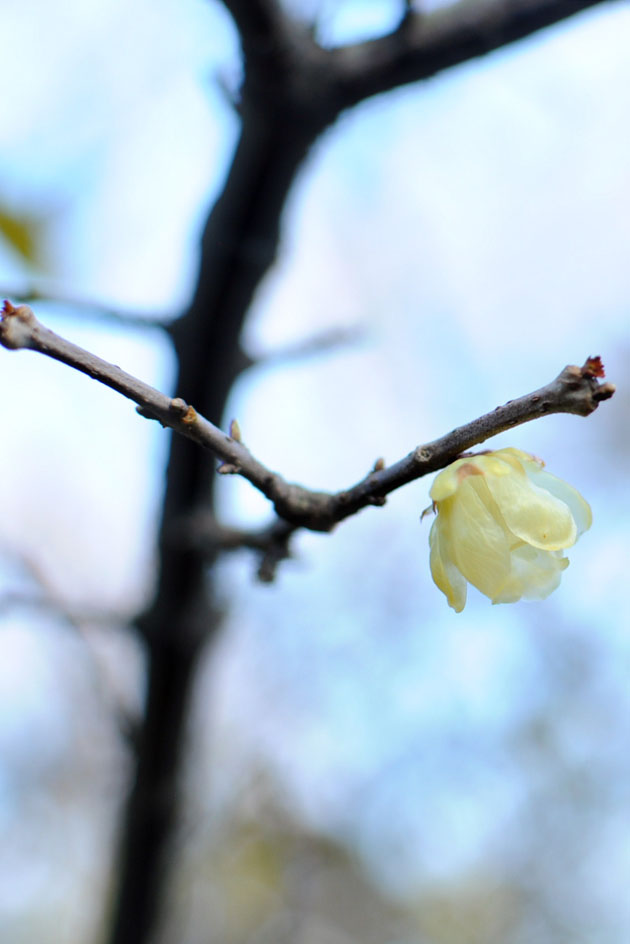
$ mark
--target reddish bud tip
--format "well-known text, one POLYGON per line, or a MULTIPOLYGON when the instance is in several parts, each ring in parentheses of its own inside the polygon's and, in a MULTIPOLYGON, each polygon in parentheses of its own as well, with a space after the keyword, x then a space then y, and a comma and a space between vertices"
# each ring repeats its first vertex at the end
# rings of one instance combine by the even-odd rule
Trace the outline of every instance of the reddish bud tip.
POLYGON ((584 377, 599 378, 605 378, 605 373, 604 366, 600 356, 590 356, 586 361, 582 368, 582 374, 584 377))

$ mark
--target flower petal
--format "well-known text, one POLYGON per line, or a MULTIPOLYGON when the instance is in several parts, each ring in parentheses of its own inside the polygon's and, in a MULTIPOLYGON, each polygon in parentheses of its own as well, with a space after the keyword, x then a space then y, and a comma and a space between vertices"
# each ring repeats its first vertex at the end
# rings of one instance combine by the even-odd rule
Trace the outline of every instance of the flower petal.
POLYGON ((512 569, 507 580, 492 600, 493 603, 502 603, 515 602, 523 597, 527 599, 545 599, 559 586, 562 572, 570 562, 557 551, 546 551, 523 545, 512 552, 511 559, 512 569))
POLYGON ((461 612, 465 606, 467 595, 467 586, 466 581, 452 561, 448 550, 448 538, 443 527, 443 522, 437 517, 432 524, 429 538, 430 544, 430 566, 433 579, 437 586, 446 595, 449 605, 457 612, 461 612))
POLYGON ((493 597, 505 581, 510 571, 509 552, 509 537, 502 524, 488 507, 490 503, 485 477, 472 476, 464 480, 455 497, 449 501, 450 534, 452 551, 456 565, 466 579, 489 597, 493 597), (488 499, 484 501, 480 494, 488 499))
POLYGON ((592 526, 592 513, 590 507, 578 491, 569 484, 548 472, 544 468, 544 462, 527 453, 512 447, 508 447, 495 453, 508 461, 517 460, 522 466, 525 472, 534 485, 547 491, 568 505, 576 523, 578 537, 592 526))
POLYGON ((566 503, 533 483, 521 467, 521 472, 514 471, 512 475, 487 477, 486 481, 491 494, 498 506, 508 529, 518 538, 534 547, 549 550, 556 550, 568 547, 574 544, 577 538, 577 527, 570 509, 566 503))
POLYGON ((544 462, 531 454, 514 447, 506 447, 497 451, 493 454, 512 463, 516 462, 524 467, 528 465, 532 465, 539 469, 544 466, 544 462))
POLYGON ((592 523, 592 513, 589 505, 577 490, 567 483, 538 466, 531 469, 525 465, 525 471, 534 485, 547 491, 567 505, 575 521, 578 536, 591 527, 592 523))
POLYGON ((431 498, 435 502, 439 502, 443 501, 455 493, 459 485, 458 470, 465 460, 456 460, 440 472, 434 480, 429 493, 431 498))

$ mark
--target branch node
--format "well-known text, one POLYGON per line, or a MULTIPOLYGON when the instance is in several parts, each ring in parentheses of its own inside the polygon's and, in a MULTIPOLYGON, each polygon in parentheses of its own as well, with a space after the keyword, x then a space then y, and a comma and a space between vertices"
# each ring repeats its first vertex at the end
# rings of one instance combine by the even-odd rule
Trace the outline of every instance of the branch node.
POLYGON ((237 463, 229 462, 222 462, 216 469, 217 473, 224 475, 238 474, 241 470, 241 467, 237 463))
POLYGON ((169 409, 184 424, 192 425, 197 419, 197 414, 194 408, 186 403, 186 401, 181 398, 173 398, 169 405, 169 409))
POLYGON ((419 14, 414 10, 413 0, 403 0, 401 13, 399 21, 393 33, 394 36, 404 37, 410 31, 413 24, 416 19, 419 18, 419 14))
POLYGON ((257 571, 257 578, 259 582, 269 584, 274 582, 277 573, 278 567, 282 561, 290 559, 292 555, 289 545, 289 541, 292 531, 287 531, 284 535, 275 540, 270 542, 268 546, 263 553, 257 571))
POLYGON ((177 397, 172 399, 169 406, 170 411, 180 418, 184 418, 189 408, 185 400, 181 398, 177 397))
POLYGON ((239 443, 242 443, 242 437, 239 423, 236 419, 232 419, 230 423, 229 430, 229 434, 230 438, 239 443))
POLYGON ((142 405, 137 405, 135 410, 138 415, 144 418, 155 421, 161 422, 161 425, 164 426, 164 423, 160 421, 158 417, 148 408, 142 405))
MULTIPOLYGON (((578 415, 587 416, 595 410, 601 401, 609 399, 615 393, 615 385, 610 383, 600 384, 598 379, 605 376, 604 366, 600 356, 589 356, 581 368, 571 364, 563 369, 556 381, 560 388, 559 397, 563 404, 561 411, 574 413, 578 415)), ((551 405, 543 403, 542 407, 551 405)))
POLYGON ((614 394, 616 390, 615 384, 607 382, 607 383, 598 386, 593 394, 593 398, 597 403, 611 398, 614 394))
POLYGON ((8 300, 4 300, 0 321, 0 342, 5 348, 15 350, 33 347, 33 331, 39 323, 30 307, 25 305, 15 306, 8 300))

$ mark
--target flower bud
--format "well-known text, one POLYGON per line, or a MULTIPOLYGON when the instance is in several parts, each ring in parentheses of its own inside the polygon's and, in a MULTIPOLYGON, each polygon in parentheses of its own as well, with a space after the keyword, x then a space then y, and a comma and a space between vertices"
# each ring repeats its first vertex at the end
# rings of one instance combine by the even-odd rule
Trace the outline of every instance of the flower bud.
POLYGON ((513 447, 457 460, 437 475, 430 492, 437 514, 430 532, 431 570, 434 581, 446 596, 450 606, 458 613, 465 607, 468 581, 496 603, 514 602, 520 599, 544 599, 559 585, 562 572, 570 562, 562 555, 592 523, 590 506, 573 487, 545 471, 541 460, 513 447))

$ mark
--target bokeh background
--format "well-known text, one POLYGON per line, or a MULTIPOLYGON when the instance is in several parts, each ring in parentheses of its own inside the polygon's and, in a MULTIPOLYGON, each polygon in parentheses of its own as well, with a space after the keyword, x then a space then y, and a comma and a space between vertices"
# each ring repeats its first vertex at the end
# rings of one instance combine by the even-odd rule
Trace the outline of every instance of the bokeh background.
MULTIPOLYGON (((550 416, 492 440, 534 452, 593 505, 594 526, 575 547, 559 590, 547 601, 494 607, 472 589, 465 612, 454 615, 429 577, 426 479, 412 484, 327 535, 302 534, 273 586, 255 583, 255 560, 244 550, 222 562, 226 627, 206 656, 191 717, 183 819, 172 853, 176 868, 162 944, 352 944, 625 944, 630 938, 630 613, 627 601, 630 513, 628 487, 630 224, 630 9, 611 2, 512 47, 370 102, 343 117, 317 144, 286 208, 282 257, 256 298, 243 342, 255 365, 237 382, 226 421, 237 416, 247 444, 267 465, 308 486, 337 489, 362 477, 380 455, 393 462, 417 445, 551 380, 563 366, 600 353, 618 394, 589 418, 550 416), (308 350, 313 336, 341 328, 349 338, 323 351, 308 350)), ((137 416, 130 403, 69 369, 28 352, 0 352, 2 463, 0 494, 0 939, 19 944, 84 944, 98 941, 106 920, 112 855, 128 766, 121 724, 142 702, 142 659, 126 623, 149 598, 168 433, 137 416)), ((0 291, 14 301, 40 291, 37 314, 47 325, 167 392, 175 365, 163 326, 185 307, 195 280, 200 229, 223 180, 238 126, 229 98, 241 75, 237 38, 221 3, 198 0, 67 0, 60 5, 2 0, 0 14, 4 53, 0 122, 0 291)), ((400 10, 384 0, 294 3, 330 43, 376 35, 391 27, 400 10)), ((224 522, 250 525, 268 520, 268 503, 245 483, 222 480, 224 522)))

